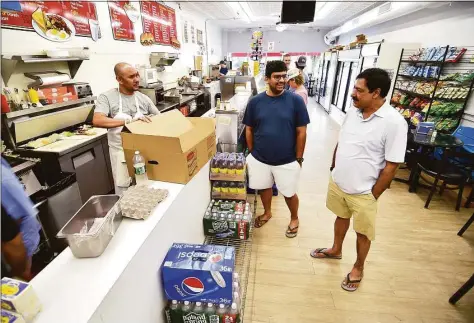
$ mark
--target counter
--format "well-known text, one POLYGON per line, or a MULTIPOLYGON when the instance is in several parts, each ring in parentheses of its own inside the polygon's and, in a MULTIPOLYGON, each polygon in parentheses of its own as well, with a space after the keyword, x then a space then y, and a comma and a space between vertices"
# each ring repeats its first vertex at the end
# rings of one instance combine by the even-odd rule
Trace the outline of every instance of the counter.
POLYGON ((164 322, 163 309, 166 302, 161 286, 159 268, 172 242, 202 243, 204 239, 202 227, 202 216, 210 200, 209 163, 186 185, 151 181, 153 186, 169 189, 169 195, 153 212, 147 220, 136 220, 124 218, 118 230, 103 254, 99 258, 78 259, 73 256, 69 247, 64 251, 36 277, 31 282, 44 308, 33 322, 38 323, 52 323, 59 322, 78 323, 91 322, 95 323, 114 322, 164 322))
MULTIPOLYGON (((194 100, 196 100, 205 94, 202 92, 198 93, 200 94, 181 94, 181 98, 179 103, 177 102, 167 102, 157 103, 156 105, 159 111, 162 112, 166 112, 170 110, 178 108, 183 105, 194 100)), ((198 108, 198 110, 203 110, 202 108, 198 108)), ((202 113, 206 112, 207 111, 203 111, 202 113)))

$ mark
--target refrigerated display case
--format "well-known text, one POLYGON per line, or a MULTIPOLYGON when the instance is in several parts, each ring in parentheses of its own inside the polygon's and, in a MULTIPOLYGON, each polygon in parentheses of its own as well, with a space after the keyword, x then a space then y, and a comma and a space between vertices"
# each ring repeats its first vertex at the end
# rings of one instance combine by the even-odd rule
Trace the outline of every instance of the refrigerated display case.
POLYGON ((360 49, 354 49, 350 50, 339 51, 336 72, 336 76, 334 89, 331 104, 343 112, 346 112, 348 98, 351 94, 351 89, 355 80, 356 74, 353 73, 354 66, 358 67, 360 60, 360 49))
POLYGON ((331 103, 333 92, 335 89, 335 81, 337 69, 338 52, 330 52, 325 54, 325 64, 323 68, 323 73, 326 73, 323 76, 324 83, 321 101, 320 103, 329 114, 331 111, 331 103))

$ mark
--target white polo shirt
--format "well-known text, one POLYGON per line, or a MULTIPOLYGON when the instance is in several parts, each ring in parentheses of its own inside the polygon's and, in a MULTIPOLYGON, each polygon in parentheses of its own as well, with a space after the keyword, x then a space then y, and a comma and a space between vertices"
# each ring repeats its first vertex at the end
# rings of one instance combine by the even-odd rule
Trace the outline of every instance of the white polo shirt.
POLYGON ((403 117, 386 101, 383 106, 364 121, 361 110, 355 109, 349 109, 339 135, 335 164, 332 174, 334 182, 339 186, 341 190, 349 194, 366 194, 370 193, 387 161, 398 163, 404 162, 406 149, 408 126, 403 117))

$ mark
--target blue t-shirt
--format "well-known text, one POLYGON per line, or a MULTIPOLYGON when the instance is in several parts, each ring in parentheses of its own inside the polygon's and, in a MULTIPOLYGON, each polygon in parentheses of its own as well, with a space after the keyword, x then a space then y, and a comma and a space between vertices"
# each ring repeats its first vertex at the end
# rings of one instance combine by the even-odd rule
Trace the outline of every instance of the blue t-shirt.
POLYGON ((269 96, 264 92, 259 94, 250 100, 247 106, 243 122, 247 126, 252 127, 254 136, 253 141, 254 146, 252 152, 252 156, 261 162, 270 165, 276 166, 290 163, 296 161, 296 127, 305 126, 310 123, 310 121, 306 106, 302 98, 295 94, 285 90, 280 96, 274 97, 269 96))
POLYGON ((226 75, 228 73, 228 69, 225 67, 221 67, 219 71, 220 74, 226 75))

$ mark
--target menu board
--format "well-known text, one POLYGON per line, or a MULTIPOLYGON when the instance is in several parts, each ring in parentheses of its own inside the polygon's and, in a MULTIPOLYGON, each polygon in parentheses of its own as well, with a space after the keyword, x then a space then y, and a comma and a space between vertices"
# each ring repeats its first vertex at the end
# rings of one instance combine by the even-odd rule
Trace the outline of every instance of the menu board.
POLYGON ((74 27, 75 31, 74 35, 81 36, 91 37, 90 20, 97 21, 97 15, 95 3, 87 1, 1 1, 2 28, 26 30, 34 30, 32 20, 32 15, 37 9, 41 9, 46 15, 58 15, 65 19, 66 24, 71 23, 74 27))
POLYGON ((169 45, 176 47, 180 46, 177 36, 175 10, 164 5, 156 1, 141 1, 141 12, 143 28, 143 34, 152 34, 154 44, 169 45))
POLYGON ((135 41, 134 25, 132 19, 135 20, 135 16, 137 16, 133 14, 138 12, 129 1, 108 1, 109 11, 113 36, 115 40, 124 41, 135 41))

